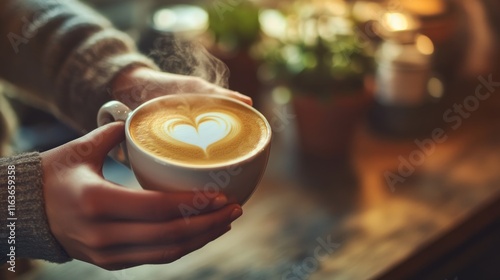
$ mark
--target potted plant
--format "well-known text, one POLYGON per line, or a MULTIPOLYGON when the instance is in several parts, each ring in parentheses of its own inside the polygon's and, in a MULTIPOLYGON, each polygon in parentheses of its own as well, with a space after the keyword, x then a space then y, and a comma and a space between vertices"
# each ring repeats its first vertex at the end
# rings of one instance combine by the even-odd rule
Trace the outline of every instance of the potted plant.
POLYGON ((287 11, 269 11, 262 14, 263 31, 267 35, 255 49, 255 54, 263 61, 267 80, 279 85, 288 87, 292 94, 292 98, 302 150, 305 154, 320 157, 333 157, 343 155, 348 151, 355 125, 364 114, 371 98, 367 91, 367 78, 373 70, 373 60, 370 54, 370 44, 361 40, 347 11, 339 16, 317 1, 314 2, 302 2, 287 11), (275 24, 266 32, 265 17, 270 17, 266 20, 275 24))

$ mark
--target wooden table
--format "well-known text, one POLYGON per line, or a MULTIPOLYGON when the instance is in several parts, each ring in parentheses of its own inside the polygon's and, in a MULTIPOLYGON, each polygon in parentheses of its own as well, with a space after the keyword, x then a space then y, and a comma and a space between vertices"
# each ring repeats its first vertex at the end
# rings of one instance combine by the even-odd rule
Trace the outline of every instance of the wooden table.
MULTIPOLYGON (((418 148, 413 139, 397 140, 377 135, 364 122, 359 125, 349 158, 344 160, 324 161, 304 159, 298 152, 293 121, 284 130, 275 134, 268 170, 256 193, 244 207, 244 216, 234 223, 232 231, 198 251, 191 254, 172 264, 156 266, 144 266, 116 272, 108 272, 77 260, 63 265, 41 264, 38 271, 25 279, 207 279, 309 279, 313 280, 336 279, 422 279, 463 279, 458 275, 448 275, 457 271, 455 267, 428 269, 435 263, 447 264, 443 259, 460 245, 500 221, 500 99, 495 94, 481 105, 457 130, 451 129, 449 124, 440 120, 435 120, 435 127, 446 130, 447 140, 435 146, 435 151, 417 166, 414 173, 392 187, 387 182, 384 176, 387 172, 396 173, 402 157, 408 159, 410 154, 418 148)), ((442 105, 443 112, 455 102, 461 102, 474 91, 477 81, 470 81, 459 84, 448 93, 449 98, 442 105)), ((138 186, 130 172, 123 168, 108 164, 105 171, 109 178, 130 186, 138 186)))

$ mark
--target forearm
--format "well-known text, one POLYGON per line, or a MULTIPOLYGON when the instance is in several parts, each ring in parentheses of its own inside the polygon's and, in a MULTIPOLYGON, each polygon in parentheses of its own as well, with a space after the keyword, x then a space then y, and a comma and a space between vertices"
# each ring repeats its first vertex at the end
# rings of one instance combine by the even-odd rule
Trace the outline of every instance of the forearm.
POLYGON ((95 119, 98 108, 111 97, 109 93, 112 80, 121 70, 138 65, 155 68, 155 66, 150 60, 136 52, 134 42, 126 35, 114 29, 108 21, 79 2, 70 0, 59 1, 11 0, 0 1, 0 36, 5 39, 0 40, 0 76, 10 82, 27 90, 30 99, 36 99, 78 128, 87 131, 95 127, 95 119))

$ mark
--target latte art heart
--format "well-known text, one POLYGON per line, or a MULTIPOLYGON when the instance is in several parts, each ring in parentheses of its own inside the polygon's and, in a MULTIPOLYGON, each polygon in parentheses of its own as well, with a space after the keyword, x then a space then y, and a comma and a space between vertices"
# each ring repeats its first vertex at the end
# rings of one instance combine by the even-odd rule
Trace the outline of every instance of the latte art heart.
POLYGON ((238 130, 238 123, 233 117, 227 114, 219 112, 209 112, 198 115, 195 119, 194 122, 188 118, 183 116, 173 117, 166 121, 163 126, 163 130, 167 136, 177 141, 190 145, 199 147, 206 153, 209 146, 227 138, 233 136, 234 132, 238 130))

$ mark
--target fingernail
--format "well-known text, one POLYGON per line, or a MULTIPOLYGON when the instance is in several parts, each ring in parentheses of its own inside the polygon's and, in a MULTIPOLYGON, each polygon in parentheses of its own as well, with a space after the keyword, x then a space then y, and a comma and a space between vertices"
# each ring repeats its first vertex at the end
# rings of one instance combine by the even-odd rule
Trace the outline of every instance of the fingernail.
POLYGON ((236 91, 232 91, 241 98, 245 100, 247 100, 245 101, 251 105, 253 104, 253 102, 252 98, 246 95, 236 91))
POLYGON ((235 208, 232 212, 230 218, 231 222, 232 222, 238 218, 242 215, 242 209, 238 207, 239 208, 235 208))
POLYGON ((246 95, 240 93, 241 96, 248 101, 251 102, 253 101, 252 98, 246 95))
POLYGON ((223 195, 219 195, 213 199, 212 203, 212 207, 215 209, 219 209, 226 205, 228 201, 227 198, 223 195))

